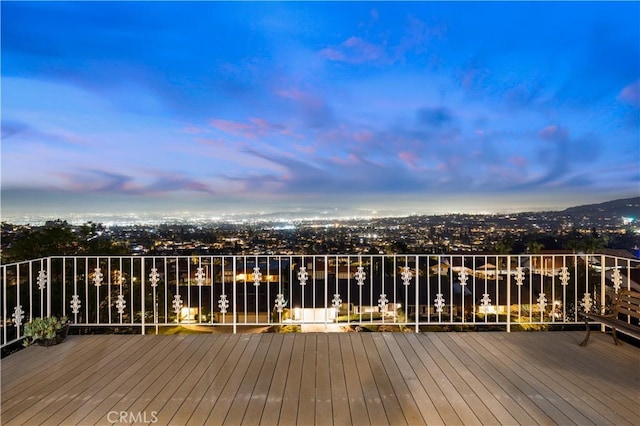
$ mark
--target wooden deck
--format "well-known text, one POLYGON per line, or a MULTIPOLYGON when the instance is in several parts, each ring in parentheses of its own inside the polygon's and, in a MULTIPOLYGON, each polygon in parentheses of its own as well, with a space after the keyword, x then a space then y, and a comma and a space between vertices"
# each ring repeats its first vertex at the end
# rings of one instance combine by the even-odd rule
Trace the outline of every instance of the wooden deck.
POLYGON ((86 425, 131 423, 145 424, 308 425, 458 424, 471 425, 559 424, 640 425, 640 348, 627 344, 615 347, 610 336, 594 333, 587 347, 579 347, 583 332, 469 333, 373 333, 221 334, 160 336, 122 335, 71 336, 62 344, 51 348, 31 347, 2 359, 1 425, 86 425))

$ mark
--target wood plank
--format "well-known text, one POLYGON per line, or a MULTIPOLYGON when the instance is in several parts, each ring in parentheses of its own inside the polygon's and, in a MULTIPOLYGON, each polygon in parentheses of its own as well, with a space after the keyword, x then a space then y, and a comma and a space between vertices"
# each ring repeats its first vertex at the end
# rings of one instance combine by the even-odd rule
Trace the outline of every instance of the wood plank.
MULTIPOLYGON (((259 394, 256 392, 256 384, 262 372, 265 368, 265 362, 268 355, 273 336, 273 334, 267 334, 260 336, 256 350, 246 368, 246 372, 230 405, 224 418, 224 424, 231 425, 238 425, 243 423, 243 419, 249 403, 254 395, 258 398, 266 399, 266 392, 259 394)), ((273 375, 273 369, 269 372, 273 375)), ((262 375, 263 379, 266 376, 262 375)))
MULTIPOLYGON (((99 356, 95 356, 95 352, 90 356, 86 356, 86 352, 82 351, 71 353, 69 357, 61 362, 65 367, 59 369, 67 375, 50 384, 40 379, 39 392, 50 392, 46 399, 40 399, 38 403, 38 413, 28 420, 35 424, 42 424, 49 419, 54 423, 58 418, 61 422, 67 417, 63 414, 77 408, 82 402, 78 399, 78 395, 84 395, 91 390, 97 376, 104 371, 117 371, 121 363, 120 356, 124 356, 141 341, 137 337, 124 342, 120 339, 103 339, 99 340, 93 339, 86 340, 96 345, 103 345, 111 350, 105 351, 99 356)), ((41 373, 47 373, 45 368, 41 373)), ((94 352, 97 348, 92 345, 94 352)), ((50 373, 47 378, 51 377, 50 373)))
POLYGON ((422 424, 424 420, 408 387, 398 367, 398 359, 394 358, 393 354, 388 346, 388 339, 384 338, 391 333, 373 333, 372 338, 377 352, 384 370, 383 374, 388 378, 405 420, 409 425, 422 424))
POLYGON ((169 419, 169 424, 186 424, 187 421, 198 408, 208 389, 222 371, 223 367, 230 357, 243 349, 236 346, 242 346, 246 343, 246 339, 240 339, 238 335, 211 335, 215 341, 213 346, 217 349, 210 355, 199 376, 195 376, 196 382, 185 382, 183 389, 185 393, 178 393, 179 398, 168 388, 164 389, 156 398, 147 405, 146 411, 155 411, 162 415, 164 419, 169 419))
POLYGON ((433 403, 437 413, 445 424, 462 424, 462 421, 448 400, 446 396, 439 387, 437 382, 428 367, 422 361, 424 354, 424 349, 417 339, 418 335, 403 333, 397 337, 399 345, 411 366, 417 379, 433 403))
POLYGON ((335 333, 330 333, 326 335, 327 337, 327 360, 328 364, 327 369, 329 376, 330 387, 329 391, 331 400, 333 417, 331 421, 324 422, 321 424, 352 424, 351 415, 349 407, 349 398, 346 385, 346 380, 342 351, 340 343, 339 335, 335 333))
POLYGON ((533 350, 535 346, 543 345, 554 349, 550 351, 543 351, 537 358, 536 371, 548 377, 555 377, 555 388, 564 399, 571 402, 576 407, 582 407, 583 414, 599 425, 609 423, 622 424, 624 416, 617 415, 616 411, 627 410, 629 415, 633 410, 638 411, 638 378, 637 369, 630 365, 626 376, 636 376, 635 387, 628 387, 628 393, 624 392, 618 395, 622 378, 613 376, 609 374, 601 375, 603 371, 594 371, 593 365, 601 366, 607 363, 607 358, 584 364, 580 357, 571 356, 575 351, 575 345, 557 338, 550 340, 545 336, 518 335, 517 348, 508 345, 509 352, 533 350), (611 380, 616 381, 618 391, 608 385, 611 380), (568 367, 566 361, 569 355, 573 360, 568 367), (617 395, 609 399, 608 395, 617 395), (592 393, 599 394, 595 398, 592 393), (600 403, 604 399, 606 404, 600 403), (616 410, 611 409, 616 406, 616 410))
POLYGON ((278 355, 276 364, 262 413, 260 417, 260 423, 267 425, 275 425, 279 423, 281 407, 283 402, 287 380, 287 376, 290 365, 293 352, 295 335, 291 333, 276 335, 275 341, 280 342, 280 351, 278 355))
POLYGON ((316 376, 315 372, 317 355, 316 352, 316 344, 317 338, 315 333, 305 333, 305 344, 303 357, 301 381, 299 392, 298 403, 297 424, 310 425, 315 423, 316 388, 316 384, 315 380, 316 376))
MULTIPOLYGON (((577 407, 584 403, 583 413, 597 423, 605 423, 610 420, 610 416, 604 413, 611 411, 608 405, 600 405, 603 411, 595 409, 602 397, 607 398, 607 394, 617 395, 608 402, 619 409, 624 409, 622 405, 626 404, 628 409, 637 411, 638 403, 639 377, 637 368, 638 362, 631 363, 618 370, 627 372, 617 377, 608 372, 604 372, 600 367, 607 364, 608 358, 593 359, 585 364, 580 356, 575 357, 575 345, 561 339, 547 340, 547 336, 542 336, 535 341, 529 336, 520 336, 517 348, 509 347, 510 352, 517 356, 519 351, 541 345, 548 347, 553 347, 553 351, 545 351, 537 358, 536 369, 534 373, 541 373, 549 377, 555 377, 556 384, 555 388, 565 400, 570 401, 577 407), (636 380, 625 388, 626 378, 635 376, 636 380), (589 392, 595 392, 601 395, 593 399, 589 392), (566 356, 571 357, 572 361, 568 366, 566 362, 566 356), (615 389, 608 384, 615 382, 615 389)), ((590 353, 585 347, 580 349, 584 356, 589 357, 590 353)))
POLYGON ((68 356, 69 351, 77 352, 82 351, 90 351, 91 347, 86 344, 86 339, 73 336, 68 336, 63 345, 62 344, 49 347, 44 347, 37 345, 32 345, 8 356, 2 359, 2 380, 6 383, 13 383, 17 380, 28 381, 30 377, 44 365, 45 366, 50 362, 68 356), (43 356, 43 351, 46 351, 47 356, 43 356))
MULTIPOLYGON (((149 374, 138 380, 137 384, 118 401, 109 411, 127 412, 136 414, 143 413, 149 418, 152 412, 141 409, 157 397, 159 393, 167 388, 171 389, 174 397, 180 398, 180 394, 174 392, 184 380, 189 377, 193 367, 197 365, 199 361, 204 355, 208 346, 208 336, 190 336, 191 338, 179 343, 182 346, 186 346, 184 351, 172 353, 170 357, 166 357, 154 366, 154 371, 160 371, 162 374, 149 374), (141 407, 136 410, 136 406, 141 407)), ((160 422, 167 422, 170 417, 157 413, 153 416, 160 422)))
POLYGON ((442 338, 446 338, 446 334, 436 336, 432 333, 426 333, 423 336, 429 339, 430 354, 447 378, 456 389, 467 405, 471 408, 475 415, 480 421, 481 424, 495 424, 502 423, 497 419, 492 411, 487 405, 488 404, 495 409, 499 409, 502 416, 504 416, 507 423, 513 422, 513 418, 502 408, 492 396, 486 393, 486 389, 481 384, 476 382, 480 389, 477 394, 469 385, 469 381, 474 376, 467 368, 442 342, 442 338))
POLYGON ((197 350, 189 363, 194 366, 180 374, 178 379, 167 381, 163 384, 159 383, 149 388, 147 392, 129 406, 127 411, 135 413, 145 413, 149 416, 155 412, 159 423, 169 423, 180 406, 188 397, 190 393, 214 361, 221 354, 220 347, 224 345, 228 338, 228 334, 199 336, 203 343, 197 350))
POLYGON ((481 338, 477 335, 481 333, 469 333, 469 338, 474 340, 487 351, 499 354, 499 360, 504 368, 508 368, 518 377, 517 382, 519 387, 526 389, 527 396, 543 408, 544 412, 551 417, 553 421, 562 424, 576 423, 581 424, 593 424, 590 420, 564 400, 555 390, 554 378, 547 378, 535 373, 535 361, 530 358, 519 357, 511 358, 508 349, 508 339, 497 336, 493 336, 489 333, 481 338))
POLYGON ((382 399, 375 383, 375 379, 369 363, 368 357, 365 349, 362 336, 366 333, 354 333, 350 339, 353 348, 353 352, 356 362, 356 366, 370 422, 378 424, 390 424, 382 404, 382 399))
MULTIPOLYGON (((242 424, 255 425, 260 423, 272 382, 274 383, 278 359, 282 348, 283 338, 283 334, 270 334, 270 344, 264 356, 264 361, 253 390, 242 420, 242 424)), ((227 422, 228 416, 225 420, 227 422)))
MULTIPOLYGON (((60 363, 78 353, 90 353, 91 347, 84 344, 82 339, 68 340, 65 345, 58 345, 48 348, 37 346, 29 347, 2 359, 2 390, 1 394, 3 407, 9 408, 22 400, 22 395, 26 392, 30 392, 32 387, 41 387, 43 383, 40 376, 43 369, 52 363, 60 363), (24 365, 20 363, 23 354, 26 361, 24 365)), ((56 375, 48 376, 49 381, 55 381, 57 377, 63 377, 64 371, 55 371, 56 375)))
MULTIPOLYGON (((229 412, 234 401, 238 398, 247 402, 240 393, 244 381, 249 377, 255 381, 257 375, 252 367, 254 360, 261 366, 264 359, 264 354, 258 354, 257 351, 263 336, 259 334, 250 334, 248 343, 241 355, 237 360, 232 372, 219 397, 213 407, 205 424, 222 423, 229 412)), ((250 384, 252 389, 255 384, 250 384)), ((244 408, 247 408, 245 403, 244 408)))
POLYGON ((414 340, 417 348, 422 349, 418 353, 420 359, 423 365, 427 368, 437 384, 438 387, 459 417, 463 424, 481 424, 478 418, 459 391, 449 379, 438 363, 439 357, 438 351, 431 347, 431 343, 428 336, 433 333, 427 333, 414 336, 408 336, 408 340, 414 340))
MULTIPOLYGON (((23 392, 28 390, 27 385, 31 387, 34 383, 31 378, 38 376, 42 368, 46 368, 51 362, 55 363, 62 362, 72 356, 92 353, 92 347, 87 338, 82 338, 73 336, 67 339, 61 344, 50 347, 44 347, 36 345, 26 348, 2 360, 2 382, 17 387, 23 392), (21 362, 23 352, 26 360, 24 364, 21 362)), ((64 375, 64 371, 56 371, 46 379, 53 381, 64 375)), ((3 390, 2 395, 8 399, 16 394, 8 393, 3 390)), ((96 342, 99 340, 91 339, 91 337, 99 339, 99 336, 91 336, 88 338, 96 342)), ((43 382, 37 381, 39 387, 43 382)), ((113 338, 117 340, 117 336, 109 336, 113 338)), ((83 359, 82 355, 78 359, 83 359)))
MULTIPOLYGON (((77 376, 86 383, 98 382, 104 383, 97 379, 106 373, 104 369, 94 369, 101 364, 94 365, 94 357, 80 354, 80 358, 76 358, 72 352, 63 360, 52 361, 52 365, 58 365, 59 369, 43 366, 39 370, 39 375, 33 380, 37 383, 30 393, 34 398, 26 400, 14 409, 23 411, 11 421, 20 424, 37 415, 48 405, 58 400, 58 391, 63 387, 65 394, 71 397, 72 401, 65 401, 70 408, 75 409, 74 414, 78 414, 82 409, 89 413, 91 404, 96 400, 96 394, 92 394, 90 400, 84 402, 85 396, 80 400, 73 392, 73 388, 69 388, 69 381, 60 380, 58 373, 67 374, 71 376, 77 376), (24 405, 38 408, 26 409, 24 405)), ((102 351, 107 359, 112 358, 113 354, 109 348, 117 349, 108 344, 116 344, 121 339, 105 339, 104 341, 108 346, 101 346, 102 351)), ((141 336, 130 336, 133 343, 130 347, 134 350, 141 345, 141 336)), ((123 360, 125 363, 133 359, 131 353, 125 347, 123 360)), ((112 377, 116 377, 118 374, 116 369, 107 372, 112 377)), ((3 423, 9 418, 5 419, 3 406, 3 423)), ((65 411, 61 411, 60 415, 64 415, 65 411)))
POLYGON ((444 424, 436 408, 417 376, 401 346, 399 341, 394 334, 388 333, 383 333, 381 337, 386 341, 388 349, 397 369, 397 372, 402 378, 410 395, 414 400, 420 413, 420 418, 416 419, 415 423, 408 416, 409 424, 418 424, 424 423, 432 425, 439 425, 444 424))
POLYGON ((627 344, 616 348, 610 337, 595 332, 587 348, 578 346, 584 332, 492 333, 376 333, 240 335, 227 334, 160 336, 123 335, 73 336, 59 347, 25 349, 2 360, 2 424, 104 424, 109 409, 151 416, 155 410, 158 424, 279 424, 396 424, 461 424, 465 423, 518 424, 637 424, 640 414, 640 348, 627 344), (32 368, 25 370, 21 364, 22 354, 32 368), (465 399, 462 406, 456 398, 465 399), (299 399, 304 392, 308 399, 299 399))
POLYGON ((580 359, 585 358, 582 364, 571 364, 571 370, 582 365, 582 369, 576 374, 569 375, 569 370, 562 363, 562 359, 558 360, 557 370, 559 374, 572 379, 586 394, 592 396, 599 404, 594 402, 595 406, 605 405, 602 409, 604 414, 612 411, 617 414, 628 412, 634 413, 635 417, 640 418, 640 368, 640 349, 632 346, 621 347, 607 344, 609 339, 605 336, 593 337, 596 345, 602 344, 610 353, 604 357, 597 354, 591 354, 591 348, 582 348, 586 352, 572 357, 580 359), (622 359, 619 355, 627 351, 631 354, 635 354, 635 358, 631 357, 622 359), (600 367, 607 365, 606 371, 600 367), (597 342, 603 338, 604 342, 597 342))
MULTIPOLYGON (((316 388, 315 409, 315 424, 322 425, 333 424, 334 420, 333 405, 333 400, 331 384, 331 376, 330 372, 331 367, 329 357, 329 341, 327 333, 319 333, 315 335, 316 337, 316 363, 314 367, 316 388)), ((350 420, 348 416, 346 420, 350 420)), ((344 418, 340 420, 344 422, 344 418)))
POLYGON ((485 336, 469 336, 468 338, 472 345, 478 347, 478 354, 485 357, 514 385, 527 401, 527 404, 534 404, 538 408, 535 410, 530 410, 529 413, 541 412, 548 420, 544 423, 571 423, 571 421, 546 396, 548 393, 544 386, 541 386, 526 370, 528 367, 526 360, 521 358, 514 362, 505 356, 503 352, 504 345, 492 341, 492 337, 488 334, 485 336), (480 343, 486 339, 492 342, 488 345, 484 345, 480 343))
POLYGON ((346 383, 346 388, 349 402, 351 422, 352 425, 368 425, 373 424, 374 419, 370 419, 366 404, 363 390, 360 381, 357 368, 355 355, 352 344, 354 333, 345 333, 338 336, 340 344, 340 349, 344 370, 344 376, 346 383))
POLYGON ((304 350, 306 334, 292 334, 293 343, 292 352, 289 365, 287 371, 287 376, 280 413, 279 424, 288 425, 292 425, 297 423, 298 405, 301 382, 304 350))
POLYGON ((362 333, 362 340, 374 381, 382 402, 385 413, 390 424, 395 425, 407 424, 402 408, 380 357, 377 348, 373 339, 379 333, 362 333))
MULTIPOLYGON (((497 415, 498 419, 504 424, 518 424, 525 425, 538 423, 543 424, 551 420, 540 411, 540 416, 536 417, 536 412, 540 409, 533 404, 523 405, 521 404, 529 402, 511 382, 496 369, 493 365, 477 354, 475 346, 471 346, 463 334, 459 333, 454 333, 447 336, 455 347, 451 347, 452 352, 474 373, 474 377, 486 387, 488 394, 492 396, 504 406, 510 416, 514 419, 510 422, 502 415, 497 415)), ((494 412, 498 413, 502 411, 498 409, 494 412)))
POLYGON ((168 368, 184 354, 189 355, 189 346, 197 336, 191 335, 178 335, 175 339, 171 339, 166 336, 146 336, 144 341, 153 345, 150 349, 147 344, 145 350, 154 354, 150 357, 146 357, 138 351, 136 352, 141 356, 131 363, 131 367, 126 369, 112 380, 92 401, 100 401, 92 406, 92 410, 88 415, 80 419, 78 423, 87 424, 95 424, 104 421, 110 411, 121 411, 118 406, 122 398, 147 376, 156 376, 162 374, 168 368), (161 350, 158 347, 162 340, 167 340, 161 350))
MULTIPOLYGON (((175 424, 186 424, 201 425, 205 424, 214 405, 220 396, 226 384, 233 372, 238 360, 248 344, 250 339, 247 335, 234 335, 229 337, 229 343, 232 343, 232 349, 228 356, 223 359, 221 364, 217 365, 217 371, 213 372, 213 379, 200 381, 197 386, 197 393, 194 388, 193 400, 186 400, 174 416, 172 422, 175 420, 175 424)), ((218 423, 223 422, 219 418, 218 423)))

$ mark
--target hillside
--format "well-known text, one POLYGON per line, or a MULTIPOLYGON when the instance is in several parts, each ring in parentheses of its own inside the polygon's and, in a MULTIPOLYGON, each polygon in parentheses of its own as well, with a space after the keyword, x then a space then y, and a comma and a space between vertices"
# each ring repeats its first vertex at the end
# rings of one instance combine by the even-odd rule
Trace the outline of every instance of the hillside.
POLYGON ((595 204, 577 206, 565 209, 563 213, 576 217, 584 217, 582 216, 592 217, 596 216, 603 217, 627 217, 640 218, 640 197, 632 197, 634 198, 621 199, 595 204))

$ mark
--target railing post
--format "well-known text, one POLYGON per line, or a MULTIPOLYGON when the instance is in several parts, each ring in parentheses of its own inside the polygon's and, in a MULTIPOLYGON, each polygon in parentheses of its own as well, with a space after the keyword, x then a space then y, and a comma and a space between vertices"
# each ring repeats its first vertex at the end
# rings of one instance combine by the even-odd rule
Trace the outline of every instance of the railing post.
POLYGON ((3 312, 2 316, 3 324, 2 330, 3 336, 2 343, 4 346, 7 342, 8 336, 7 331, 8 327, 6 326, 7 322, 7 285, 8 287, 7 280, 7 267, 8 266, 4 265, 1 267, 2 271, 2 292, 3 296, 2 301, 2 308, 3 312))
MULTIPOLYGON (((237 309, 236 296, 237 298, 236 291, 236 256, 232 257, 233 266, 232 264, 233 270, 232 284, 233 288, 233 319, 232 317, 233 325, 233 334, 237 334, 237 309)), ((246 271, 246 264, 245 266, 245 273, 246 271)))
MULTIPOLYGON (((601 310, 600 314, 603 315, 605 314, 605 297, 606 291, 605 293, 606 279, 606 263, 605 255, 601 254, 601 279, 600 298, 601 310)), ((605 332, 605 325, 601 323, 601 332, 605 332)))
POLYGON ((511 255, 507 255, 507 299, 506 303, 507 309, 506 316, 507 314, 507 333, 511 332, 511 255))
MULTIPOLYGON (((416 272, 415 293, 415 297, 414 320, 415 321, 414 330, 415 333, 419 333, 419 327, 418 323, 419 319, 419 268, 419 256, 416 255, 416 264, 415 268, 416 272)), ((427 283, 429 279, 429 259, 427 256, 426 261, 426 269, 427 283)), ((407 318, 408 316, 408 305, 407 307, 407 318)), ((428 298, 428 292, 427 295, 428 298)))
POLYGON ((145 303, 146 296, 145 285, 145 258, 141 256, 141 312, 142 316, 141 321, 141 334, 145 336, 145 324, 146 320, 145 303))
POLYGON ((324 292, 323 290, 324 296, 324 307, 325 327, 325 332, 329 331, 328 330, 328 265, 329 259, 327 255, 325 255, 324 260, 324 292))
MULTIPOLYGON (((51 257, 47 257, 47 316, 50 317, 51 315, 51 257)), ((64 299, 63 302, 64 304, 64 299)))

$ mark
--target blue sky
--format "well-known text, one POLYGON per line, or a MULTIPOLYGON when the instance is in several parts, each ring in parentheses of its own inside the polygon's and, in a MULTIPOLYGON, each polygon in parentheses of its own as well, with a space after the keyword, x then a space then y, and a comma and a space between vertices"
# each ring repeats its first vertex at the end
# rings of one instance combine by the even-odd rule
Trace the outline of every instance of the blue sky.
POLYGON ((185 211, 273 211, 297 209, 355 209, 415 213, 497 211, 555 208, 639 195, 640 181, 640 3, 636 2, 490 2, 299 2, 191 2, 2 2, 2 215, 30 213, 185 211))

